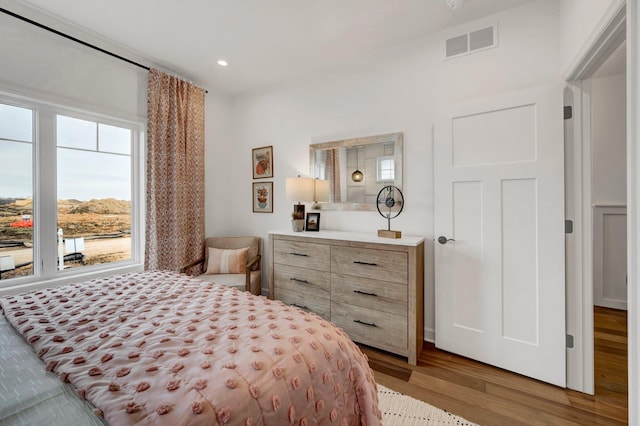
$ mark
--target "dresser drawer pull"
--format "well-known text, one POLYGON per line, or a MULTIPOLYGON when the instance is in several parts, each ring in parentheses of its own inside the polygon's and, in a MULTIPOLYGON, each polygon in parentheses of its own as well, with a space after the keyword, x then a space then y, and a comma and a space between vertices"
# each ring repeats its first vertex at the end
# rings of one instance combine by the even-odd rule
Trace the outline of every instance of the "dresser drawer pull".
POLYGON ((377 263, 373 263, 360 261, 355 261, 352 263, 356 264, 368 266, 378 266, 378 264, 377 263))
POLYGON ((309 256, 307 254, 291 252, 289 254, 294 256, 307 257, 309 256))
POLYGON ((296 303, 292 303, 292 306, 306 310, 310 310, 309 309, 307 306, 295 304, 296 303))
POLYGON ((309 281, 293 277, 289 280, 296 282, 304 284, 309 284, 309 281))
POLYGON ((372 327, 379 327, 374 323, 370 323, 361 321, 357 319, 353 321, 355 322, 364 325, 372 327))
POLYGON ((374 293, 365 292, 358 290, 354 290, 354 293, 360 294, 364 295, 377 297, 378 295, 374 293))

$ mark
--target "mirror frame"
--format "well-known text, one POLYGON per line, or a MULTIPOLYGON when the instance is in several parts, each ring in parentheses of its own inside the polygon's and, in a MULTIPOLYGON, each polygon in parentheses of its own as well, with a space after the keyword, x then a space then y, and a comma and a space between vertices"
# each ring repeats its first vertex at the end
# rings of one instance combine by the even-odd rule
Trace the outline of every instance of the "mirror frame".
MULTIPOLYGON (((401 160, 396 166, 396 177, 393 184, 402 190, 403 180, 403 132, 395 132, 386 134, 332 141, 312 144, 309 147, 309 152, 310 170, 311 176, 315 178, 315 151, 322 150, 340 148, 348 148, 386 142, 394 142, 394 152, 401 152, 401 160)), ((365 211, 376 211, 376 203, 358 203, 342 202, 340 203, 312 203, 312 209, 319 210, 365 211)))

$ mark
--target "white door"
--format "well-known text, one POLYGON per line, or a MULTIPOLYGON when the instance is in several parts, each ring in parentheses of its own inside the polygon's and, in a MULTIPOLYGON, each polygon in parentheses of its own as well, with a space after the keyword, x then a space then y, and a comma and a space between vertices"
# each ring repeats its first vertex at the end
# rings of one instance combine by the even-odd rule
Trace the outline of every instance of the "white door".
POLYGON ((563 387, 566 381, 565 345, 564 216, 564 184, 562 88, 545 86, 506 94, 455 106, 443 121, 436 126, 434 153, 435 169, 435 271, 436 347, 563 387))

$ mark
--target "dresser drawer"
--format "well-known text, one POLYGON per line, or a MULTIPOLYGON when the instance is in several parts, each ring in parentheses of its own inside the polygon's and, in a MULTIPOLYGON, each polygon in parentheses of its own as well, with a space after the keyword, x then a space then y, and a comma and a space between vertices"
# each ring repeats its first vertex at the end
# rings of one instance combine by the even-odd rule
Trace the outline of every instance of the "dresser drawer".
POLYGON ((409 236, 393 241, 370 234, 360 234, 353 232, 327 231, 305 233, 288 231, 269 232, 269 297, 313 312, 339 326, 355 341, 406 357, 409 364, 416 365, 423 344, 424 316, 424 245, 423 238, 409 236))
POLYGON ((292 305, 317 314, 327 321, 331 321, 330 308, 330 299, 327 297, 312 297, 307 294, 289 290, 284 291, 276 286, 274 289, 275 291, 275 298, 283 302, 288 305, 292 305))
POLYGON ((332 322, 343 329, 354 341, 397 353, 406 355, 408 348, 408 339, 407 320, 406 316, 395 315, 362 307, 346 304, 338 301, 332 295, 331 310, 331 318, 332 322))
POLYGON ((284 240, 274 240, 274 262, 278 264, 295 266, 324 271, 329 271, 330 265, 330 246, 326 244, 321 244, 304 242, 300 242, 284 240))
POLYGON ((351 247, 334 246, 331 250, 331 272, 370 278, 385 281, 407 284, 408 278, 408 256, 406 252, 401 252, 373 249, 367 249, 351 247))
POLYGON ((294 291, 306 294, 311 298, 318 297, 330 298, 330 272, 317 271, 312 269, 283 265, 279 265, 274 271, 274 285, 281 291, 294 291))
POLYGON ((331 274, 331 297, 346 304, 358 306, 372 310, 385 312, 396 315, 406 317, 408 308, 407 299, 407 294, 408 286, 404 284, 382 281, 342 274, 331 274))

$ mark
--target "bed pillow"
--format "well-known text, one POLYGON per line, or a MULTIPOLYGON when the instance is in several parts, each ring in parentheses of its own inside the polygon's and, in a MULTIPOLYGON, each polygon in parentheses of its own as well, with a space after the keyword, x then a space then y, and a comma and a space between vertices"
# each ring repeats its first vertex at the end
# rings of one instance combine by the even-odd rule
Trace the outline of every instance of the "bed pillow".
POLYGON ((208 259, 207 268, 205 274, 245 274, 249 247, 234 250, 232 249, 220 249, 209 247, 208 250, 208 259))

